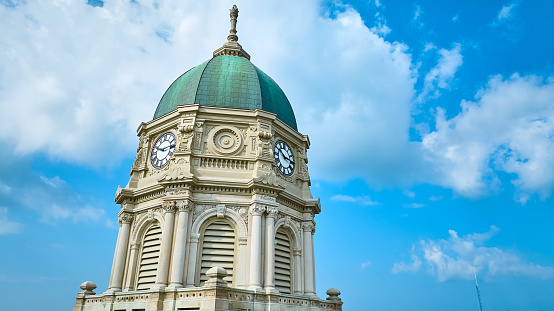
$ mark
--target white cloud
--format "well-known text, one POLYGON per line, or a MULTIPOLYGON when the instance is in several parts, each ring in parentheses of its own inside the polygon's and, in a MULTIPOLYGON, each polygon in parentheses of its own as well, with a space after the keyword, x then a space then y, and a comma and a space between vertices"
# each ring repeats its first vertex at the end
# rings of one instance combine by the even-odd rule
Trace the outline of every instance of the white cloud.
POLYGON ((430 42, 428 43, 426 43, 424 47, 424 52, 428 52, 428 51, 436 49, 437 47, 436 45, 430 42))
POLYGON ((501 24, 512 17, 513 15, 513 10, 516 5, 514 2, 511 3, 503 6, 500 10, 493 25, 496 26, 501 24))
POLYGON ((415 194, 416 196, 415 192, 407 190, 403 191, 403 194, 408 197, 413 198, 415 198, 415 194))
MULTIPOLYGON (((245 2, 240 4, 238 27, 239 41, 252 56, 252 62, 274 78, 286 93, 294 108, 300 131, 311 136, 310 169, 313 179, 342 180, 362 178, 371 186, 398 185, 408 187, 415 182, 436 184, 453 189, 462 195, 473 196, 495 185, 495 168, 516 174, 515 184, 521 191, 517 198, 523 202, 535 192, 546 198, 554 186, 549 169, 537 170, 536 165, 550 164, 549 117, 543 118, 544 109, 535 115, 534 128, 527 124, 514 124, 507 132, 519 137, 530 136, 537 142, 541 134, 546 145, 526 146, 523 139, 502 140, 490 133, 474 133, 460 126, 465 120, 476 119, 471 110, 486 110, 477 104, 463 102, 471 108, 449 121, 438 110, 436 131, 432 131, 424 124, 415 125, 424 138, 422 142, 410 142, 409 135, 417 71, 406 44, 384 40, 383 36, 388 32, 384 17, 379 14, 376 28, 368 28, 357 11, 340 3, 333 6, 338 12, 326 12, 319 1, 296 1, 285 6, 280 2, 245 2), (518 160, 522 152, 532 160, 518 160), (321 50, 322 42, 333 42, 321 50), (496 166, 492 168, 488 165, 491 158, 496 166)), ((104 7, 93 7, 82 1, 52 2, 25 1, 10 9, 0 4, 0 26, 4 39, 0 43, 0 139, 13 142, 16 154, 45 153, 48 157, 86 165, 107 166, 133 156, 137 141, 134 131, 141 122, 150 120, 162 94, 174 79, 188 69, 210 58, 212 51, 225 42, 228 29, 228 2, 167 1, 161 2, 105 2, 104 7)), ((438 49, 439 63, 424 77, 424 91, 417 97, 422 100, 440 95, 441 90, 448 89, 462 62, 461 46, 455 43, 451 49, 438 49)), ((486 129, 509 119, 497 118, 495 106, 494 119, 483 125, 486 129)), ((421 21, 422 8, 415 5, 414 20, 421 21)), ((427 44, 426 51, 437 49, 433 44, 427 44)), ((482 96, 483 107, 489 106, 482 96)), ((488 122, 483 118, 478 123, 488 122)))
POLYGON ((402 273, 403 272, 416 273, 420 269, 422 262, 418 256, 414 253, 415 251, 415 246, 416 245, 412 246, 411 254, 410 256, 412 260, 413 261, 409 263, 405 263, 402 261, 398 263, 394 263, 393 267, 391 272, 394 274, 402 273))
POLYGON ((15 221, 8 219, 8 208, 4 207, 0 207, 0 235, 6 235, 15 234, 20 232, 22 228, 22 224, 16 221, 15 221))
POLYGON ((414 11, 412 21, 416 26, 416 27, 420 29, 423 28, 424 24, 422 20, 423 11, 419 5, 415 4, 414 7, 414 11))
POLYGON ((8 164, 0 167, 0 176, 4 176, 9 185, 9 191, 0 191, 0 202, 6 207, 0 207, 0 231, 5 230, 12 231, 20 229, 20 225, 7 217, 8 207, 12 213, 17 214, 26 210, 26 214, 35 215, 38 221, 50 223, 57 223, 65 221, 71 221, 75 223, 84 223, 105 225, 113 228, 113 224, 107 216, 103 206, 94 206, 95 202, 89 198, 84 198, 70 187, 67 182, 58 176, 48 177, 38 174, 29 168, 29 163, 25 158, 21 159, 8 152, 6 156, 8 164), (17 166, 17 174, 13 174, 13 168, 17 166))
POLYGON ((372 264, 371 261, 368 261, 361 264, 362 271, 363 270, 364 270, 372 264))
POLYGON ((404 204, 403 207, 406 208, 421 208, 425 206, 424 204, 418 203, 411 203, 407 204, 404 204))
POLYGON ((512 181, 517 190, 517 199, 524 204, 529 197, 536 193, 543 199, 550 196, 554 185, 554 79, 545 79, 535 76, 522 77, 516 74, 504 81, 499 75, 491 78, 486 88, 478 92, 477 102, 462 101, 462 112, 454 118, 447 120, 443 110, 438 110, 436 122, 436 130, 423 137, 422 143, 425 155, 435 170, 430 178, 435 183, 453 189, 464 196, 478 197, 499 186, 499 181, 494 170, 507 172, 516 176, 512 181))
POLYGON ((451 20, 453 22, 454 22, 458 23, 459 21, 459 14, 458 14, 454 16, 453 16, 451 20))
MULTIPOLYGON (((193 1, 135 2, 105 2, 103 7, 93 7, 82 1, 52 2, 27 1, 13 8, 0 7, 0 27, 5 35, 0 45, 0 84, 4 90, 0 95, 0 140, 14 140, 16 151, 21 154, 43 152, 54 158, 90 165, 108 166, 124 157, 131 157, 137 142, 135 130, 141 122, 150 120, 164 91, 181 73, 211 57, 211 53, 225 41, 228 29, 228 3, 206 3, 193 1), (13 103, 25 103, 24 108, 13 103)), ((372 134, 366 142, 369 148, 382 147, 377 132, 392 131, 394 145, 405 139, 404 131, 409 127, 409 109, 413 86, 410 57, 404 44, 385 42, 381 36, 391 30, 383 23, 372 31, 365 26, 358 12, 347 6, 337 5, 340 11, 331 18, 324 15, 318 1, 305 1, 282 6, 280 2, 241 2, 238 26, 239 41, 252 56, 252 61, 280 83, 294 106, 301 129, 313 135, 312 141, 323 147, 328 138, 317 133, 321 126, 332 126, 350 116, 352 108, 365 107, 352 127, 375 120, 363 133, 372 134), (393 115, 402 125, 398 128, 376 120, 389 119, 393 115), (312 53, 330 39, 335 43, 326 46, 325 53, 312 53), (322 75, 336 79, 321 79, 322 75)), ((318 167, 328 161, 314 161, 318 167)), ((349 140, 345 147, 355 143, 349 140)))
POLYGON ((54 188, 58 188, 63 186, 64 184, 65 186, 65 181, 61 180, 59 176, 56 176, 52 178, 48 178, 44 176, 40 176, 40 179, 46 184, 54 188))
POLYGON ((5 193, 3 194, 9 193, 12 189, 11 187, 1 181, 0 182, 0 193, 5 193))
MULTIPOLYGON (((462 63, 461 46, 459 43, 455 43, 450 50, 445 49, 441 49, 438 51, 439 55, 439 59, 437 65, 428 72, 424 79, 424 89, 418 97, 419 102, 422 102, 429 98, 436 98, 440 96, 440 89, 449 89, 451 82, 462 63)), ((432 49, 426 45, 425 51, 432 49)))
POLYGON ((367 206, 380 205, 380 203, 378 202, 372 201, 369 196, 365 196, 361 197, 362 196, 354 197, 346 195, 335 195, 331 197, 330 196, 330 200, 348 202, 355 203, 359 204, 363 206, 367 206))
POLYGON ((481 246, 500 230, 492 225, 490 231, 481 234, 475 233, 461 237, 453 230, 449 231, 450 237, 446 240, 441 239, 436 241, 423 239, 417 247, 413 247, 411 252, 412 262, 407 264, 403 262, 395 263, 392 270, 393 273, 408 272, 417 272, 421 266, 421 261, 417 254, 421 254, 429 272, 442 282, 451 279, 473 279, 473 268, 480 274, 490 278, 501 276, 524 276, 542 279, 554 279, 554 267, 546 267, 527 262, 515 253, 497 248, 481 246))

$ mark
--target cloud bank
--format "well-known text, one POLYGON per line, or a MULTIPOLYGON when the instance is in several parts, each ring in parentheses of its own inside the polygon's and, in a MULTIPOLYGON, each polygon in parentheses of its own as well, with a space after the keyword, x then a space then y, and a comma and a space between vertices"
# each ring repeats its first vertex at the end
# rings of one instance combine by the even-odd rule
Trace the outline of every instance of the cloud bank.
POLYGON ((429 273, 435 277, 438 281, 442 282, 452 279, 473 279, 475 270, 479 275, 491 278, 502 276, 522 276, 540 279, 554 279, 554 267, 546 267, 527 262, 516 254, 496 247, 490 247, 482 246, 500 230, 496 226, 491 226, 490 231, 483 233, 475 233, 461 237, 453 230, 449 230, 450 237, 445 240, 441 239, 436 241, 430 240, 421 240, 418 246, 413 246, 410 255, 412 262, 406 263, 402 261, 393 265, 392 273, 397 274, 406 272, 417 273, 424 264, 429 273))
MULTIPOLYGON (((435 123, 425 125, 434 130, 423 135, 420 141, 410 140, 409 132, 413 122, 411 112, 417 104, 437 97, 449 90, 463 61, 461 44, 453 43, 450 48, 437 48, 439 62, 428 72, 419 72, 406 44, 384 40, 390 31, 381 15, 373 27, 368 27, 356 10, 339 2, 327 9, 318 1, 295 2, 284 6, 279 2, 245 2, 240 4, 238 27, 239 41, 252 56, 252 61, 277 81, 286 93, 294 107, 301 132, 311 135, 310 170, 314 179, 337 180, 364 179, 371 187, 408 186, 418 183, 429 183, 452 189, 458 194, 469 197, 479 197, 510 185, 502 185, 498 177, 499 172, 512 174, 517 200, 524 204, 534 193, 543 199, 549 197, 554 187, 553 162, 554 129, 552 79, 533 76, 492 77, 472 101, 461 101, 462 112, 448 120, 444 110, 437 107, 435 123), (421 91, 415 89, 418 77, 423 80, 421 91)), ((4 35, 0 45, 0 140, 13 144, 14 153, 20 155, 43 153, 54 159, 87 166, 105 167, 115 165, 123 158, 133 158, 137 141, 135 130, 141 122, 150 120, 165 89, 183 72, 211 57, 211 53, 225 41, 228 29, 228 4, 187 1, 106 1, 102 7, 94 7, 82 1, 14 1, 0 5, 0 29, 4 35)), ((505 19, 510 17, 512 6, 498 13, 505 19)), ((414 18, 421 23, 421 9, 416 6, 414 18)))

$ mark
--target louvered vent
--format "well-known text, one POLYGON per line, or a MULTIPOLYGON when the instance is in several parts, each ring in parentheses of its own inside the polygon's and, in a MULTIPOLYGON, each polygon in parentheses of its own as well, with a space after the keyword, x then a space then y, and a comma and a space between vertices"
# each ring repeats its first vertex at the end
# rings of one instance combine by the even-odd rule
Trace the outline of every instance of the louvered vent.
POLYGON ((288 236, 284 231, 278 230, 276 234, 275 243, 276 241, 275 252, 275 287, 280 293, 291 294, 291 247, 290 240, 288 236))
POLYGON ((162 231, 158 222, 149 228, 145 235, 142 245, 142 250, 137 285, 137 290, 149 289, 155 284, 157 272, 159 258, 161 245, 162 231))
POLYGON ((205 274, 208 269, 215 266, 223 267, 227 271, 228 275, 223 279, 232 285, 234 271, 233 267, 235 248, 235 233, 233 228, 227 222, 218 220, 209 225, 204 232, 203 239, 201 259, 200 286, 204 286, 204 282, 208 280, 208 278, 205 274))

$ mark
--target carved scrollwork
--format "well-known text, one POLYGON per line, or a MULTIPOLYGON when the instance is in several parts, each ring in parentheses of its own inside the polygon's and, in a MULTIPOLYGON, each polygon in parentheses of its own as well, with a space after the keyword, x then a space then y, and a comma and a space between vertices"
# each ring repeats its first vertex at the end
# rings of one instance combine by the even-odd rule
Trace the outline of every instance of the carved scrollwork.
POLYGON ((133 165, 133 168, 135 168, 142 165, 145 165, 146 160, 148 151, 147 152, 148 138, 145 134, 142 134, 139 139, 139 143, 136 150, 137 152, 133 165))
POLYGON ((266 206, 258 204, 254 204, 250 207, 249 212, 250 214, 254 216, 259 216, 263 215, 263 214, 266 210, 266 206))
POLYGON ((225 216, 226 206, 224 204, 220 204, 216 206, 217 214, 217 218, 224 218, 225 216))
POLYGON ((284 186, 277 176, 277 174, 273 171, 271 171, 261 176, 254 179, 254 181, 259 182, 263 184, 268 185, 279 187, 284 187, 284 186))
POLYGON ((180 212, 187 212, 191 211, 194 207, 194 203, 193 203, 188 200, 178 200, 177 203, 177 207, 180 212))
POLYGON ((176 211, 177 207, 177 201, 165 201, 163 202, 162 203, 162 208, 165 212, 166 213, 173 213, 176 211))
POLYGON ((266 209, 267 214, 266 217, 271 218, 276 218, 277 214, 278 214, 279 210, 277 207, 269 206, 266 209))
POLYGON ((119 215, 119 219, 118 221, 120 225, 123 224, 130 224, 132 221, 134 217, 134 215, 130 213, 126 212, 124 212, 119 215))
POLYGON ((310 221, 311 222, 306 222, 302 223, 302 230, 306 232, 307 231, 312 232, 312 234, 315 230, 315 226, 314 223, 310 221))

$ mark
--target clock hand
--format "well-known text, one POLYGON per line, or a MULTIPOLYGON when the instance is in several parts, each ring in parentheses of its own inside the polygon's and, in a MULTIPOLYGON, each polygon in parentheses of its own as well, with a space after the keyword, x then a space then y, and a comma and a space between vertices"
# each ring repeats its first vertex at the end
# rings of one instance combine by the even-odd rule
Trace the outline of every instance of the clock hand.
POLYGON ((177 145, 172 145, 168 146, 164 148, 160 149, 161 148, 156 147, 157 150, 164 152, 169 149, 171 149, 175 147, 177 145))
POLYGON ((168 150, 166 149, 171 149, 175 147, 177 145, 171 145, 169 146, 164 148, 164 151, 168 150))
POLYGON ((284 156, 286 160, 293 164, 294 164, 294 161, 291 160, 288 155, 287 155, 281 150, 279 150, 283 156, 284 156))

